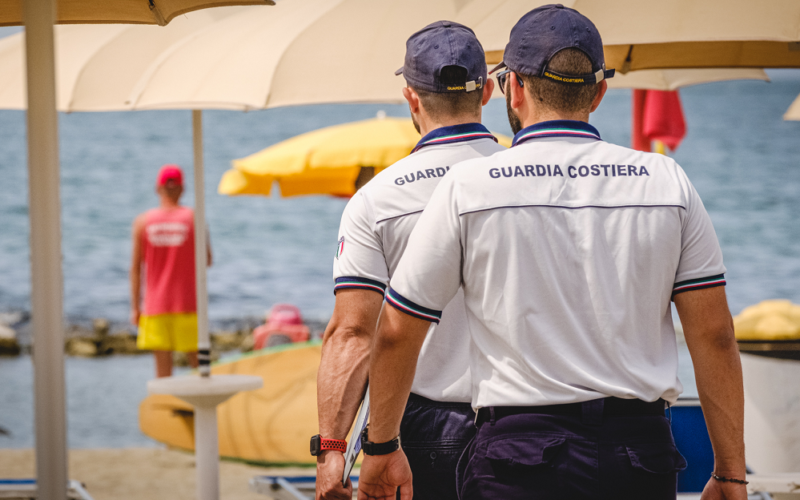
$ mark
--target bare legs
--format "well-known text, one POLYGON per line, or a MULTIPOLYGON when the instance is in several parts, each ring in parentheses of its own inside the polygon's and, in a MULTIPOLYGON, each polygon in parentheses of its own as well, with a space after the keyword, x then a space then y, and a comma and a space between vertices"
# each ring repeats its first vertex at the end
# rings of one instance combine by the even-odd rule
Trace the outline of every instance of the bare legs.
MULTIPOLYGON (((172 375, 172 370, 173 362, 172 351, 153 351, 154 353, 156 368, 156 377, 168 377, 172 375)), ((198 363, 197 352, 188 352, 186 353, 190 366, 193 368, 198 368, 198 363)))

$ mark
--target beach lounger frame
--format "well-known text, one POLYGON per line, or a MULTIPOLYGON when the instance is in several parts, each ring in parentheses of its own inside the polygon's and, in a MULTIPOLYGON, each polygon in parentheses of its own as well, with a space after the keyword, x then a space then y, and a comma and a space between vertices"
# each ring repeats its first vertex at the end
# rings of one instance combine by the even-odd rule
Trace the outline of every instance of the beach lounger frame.
MULTIPOLYGON (((268 496, 276 500, 306 500, 313 499, 315 495, 315 490, 316 476, 256 476, 250 480, 249 485, 251 491, 268 496)), ((354 495, 357 491, 358 483, 358 476, 350 476, 353 487, 354 495)))
MULTIPOLYGON (((0 499, 4 498, 9 499, 28 499, 35 500, 37 497, 37 487, 35 479, 0 479, 0 499)), ((69 480, 68 487, 67 498, 70 500, 93 500, 83 484, 75 480, 69 480)))

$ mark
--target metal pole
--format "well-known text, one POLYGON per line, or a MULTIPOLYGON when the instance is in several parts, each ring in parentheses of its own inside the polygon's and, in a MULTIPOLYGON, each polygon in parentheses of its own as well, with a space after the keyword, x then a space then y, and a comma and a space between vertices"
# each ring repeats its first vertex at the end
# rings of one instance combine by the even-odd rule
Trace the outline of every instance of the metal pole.
POLYGON ((199 369, 201 376, 210 376, 210 338, 208 328, 208 302, 206 272, 207 268, 207 244, 205 210, 202 116, 202 110, 192 110, 193 132, 194 162, 194 184, 195 206, 194 214, 195 232, 195 255, 198 331, 198 351, 199 369))
POLYGON ((67 461, 63 321, 63 283, 61 263, 61 244, 59 179, 58 119, 56 108, 54 38, 55 0, 24 0, 28 107, 27 115, 31 262, 31 294, 34 347, 35 435, 38 498, 44 500, 64 500, 67 496, 67 461))
POLYGON ((217 415, 217 405, 195 405, 194 421, 195 431, 195 448, 197 496, 197 500, 219 500, 220 496, 219 481, 219 461, 217 415))

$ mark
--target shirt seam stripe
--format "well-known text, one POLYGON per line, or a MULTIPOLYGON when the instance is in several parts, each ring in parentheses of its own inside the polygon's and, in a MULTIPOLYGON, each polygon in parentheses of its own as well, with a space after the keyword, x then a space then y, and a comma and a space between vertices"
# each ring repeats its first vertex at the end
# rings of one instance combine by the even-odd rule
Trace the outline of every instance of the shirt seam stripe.
POLYGON ((576 207, 545 204, 527 204, 523 205, 513 205, 493 207, 468 211, 459 213, 460 216, 481 212, 493 210, 513 208, 560 208, 573 210, 577 209, 594 208, 607 209, 636 208, 680 208, 686 210, 685 206, 679 205, 672 205, 666 204, 662 205, 658 204, 650 205, 626 205, 604 206, 595 205, 577 206, 576 207))
POLYGON ((406 213, 390 217, 376 221, 375 225, 376 224, 377 224, 390 220, 415 214, 423 212, 424 209, 420 210, 419 210, 412 212, 406 213))

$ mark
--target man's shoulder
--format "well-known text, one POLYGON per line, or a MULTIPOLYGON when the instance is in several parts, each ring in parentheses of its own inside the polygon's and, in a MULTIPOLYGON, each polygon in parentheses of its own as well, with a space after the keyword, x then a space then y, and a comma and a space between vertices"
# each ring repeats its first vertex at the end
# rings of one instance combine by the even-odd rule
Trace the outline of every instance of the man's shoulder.
POLYGON ((493 141, 487 139, 447 145, 426 147, 396 162, 379 173, 368 183, 358 191, 364 197, 364 203, 371 207, 377 221, 408 213, 420 211, 424 208, 437 185, 452 170, 452 166, 463 162, 493 154, 506 149, 493 141))

